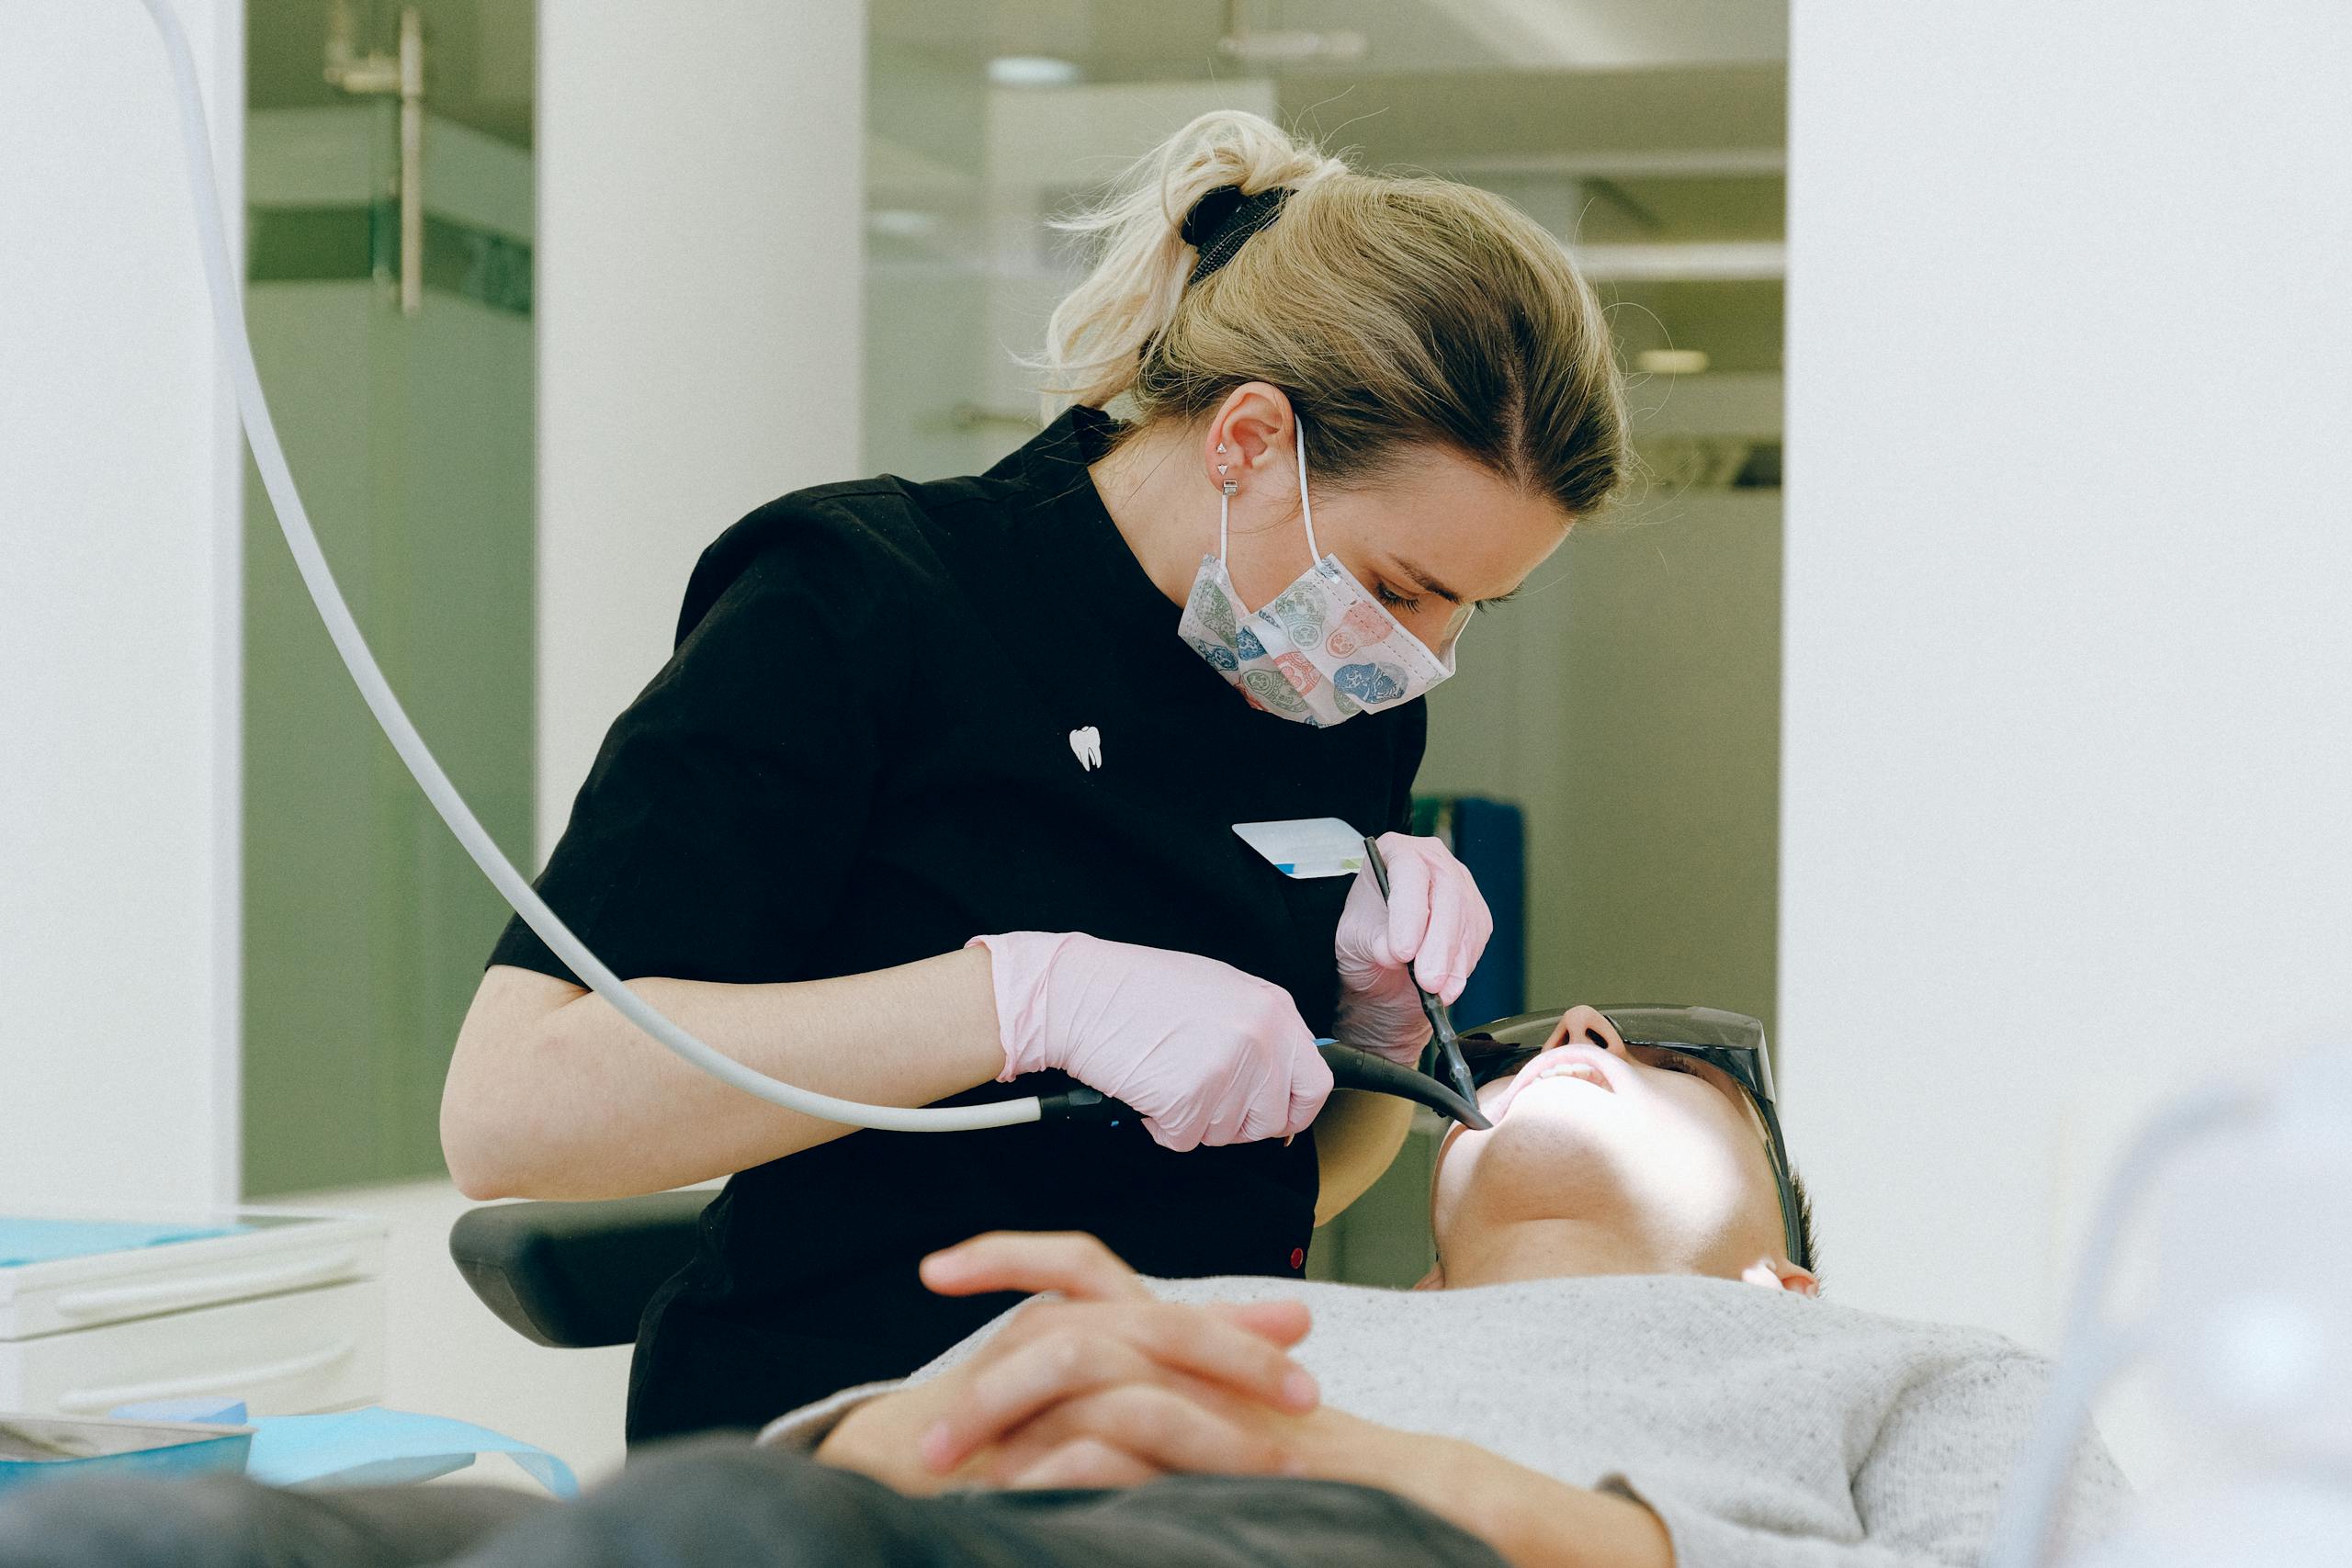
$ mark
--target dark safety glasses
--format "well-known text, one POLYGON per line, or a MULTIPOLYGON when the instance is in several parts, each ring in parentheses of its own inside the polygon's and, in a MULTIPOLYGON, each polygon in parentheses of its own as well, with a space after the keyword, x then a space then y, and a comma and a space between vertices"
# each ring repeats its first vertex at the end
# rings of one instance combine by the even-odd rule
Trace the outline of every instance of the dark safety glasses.
MULTIPOLYGON (((1768 1156, 1777 1186, 1789 1260, 1810 1270, 1812 1262, 1781 1128, 1776 1111, 1771 1066, 1761 1022, 1752 1017, 1705 1007, 1644 1004, 1596 1008, 1616 1030, 1631 1055, 1640 1061, 1656 1053, 1669 1053, 1713 1066, 1739 1086, 1765 1129, 1768 1156)), ((1542 1053, 1566 1010, 1517 1016, 1464 1032, 1459 1038, 1461 1051, 1476 1087, 1513 1076, 1542 1053)))

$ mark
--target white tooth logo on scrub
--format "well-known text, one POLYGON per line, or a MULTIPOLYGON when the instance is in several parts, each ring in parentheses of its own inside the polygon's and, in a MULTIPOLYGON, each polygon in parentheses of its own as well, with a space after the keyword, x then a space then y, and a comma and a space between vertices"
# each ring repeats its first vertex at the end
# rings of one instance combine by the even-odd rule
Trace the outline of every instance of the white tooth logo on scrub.
POLYGON ((1312 728, 1330 727, 1366 710, 1378 711, 1417 698, 1453 672, 1453 649, 1441 660, 1406 628, 1332 555, 1323 554, 1316 542, 1307 491, 1302 422, 1294 421, 1302 513, 1313 564, 1265 606, 1254 612, 1241 609, 1225 562, 1229 538, 1230 480, 1221 489, 1219 541, 1216 553, 1204 557, 1178 628, 1184 641, 1256 708, 1312 728))
POLYGON ((1100 729, 1092 725, 1069 731, 1069 742, 1082 768, 1091 771, 1102 766, 1102 746, 1100 729))

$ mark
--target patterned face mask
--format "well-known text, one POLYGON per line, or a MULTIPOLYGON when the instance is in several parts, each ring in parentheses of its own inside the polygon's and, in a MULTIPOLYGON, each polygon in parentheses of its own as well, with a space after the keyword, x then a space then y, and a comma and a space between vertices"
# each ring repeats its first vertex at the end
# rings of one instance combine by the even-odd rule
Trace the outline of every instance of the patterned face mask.
POLYGON ((1261 610, 1242 611, 1224 561, 1229 540, 1229 497, 1221 493, 1219 542, 1216 554, 1204 556, 1179 626, 1180 636, 1256 708, 1314 728, 1330 727, 1364 711, 1378 711, 1419 697, 1454 671, 1452 646, 1442 660, 1405 628, 1338 560, 1317 546, 1306 490, 1303 425, 1294 421, 1302 513, 1313 564, 1261 610))

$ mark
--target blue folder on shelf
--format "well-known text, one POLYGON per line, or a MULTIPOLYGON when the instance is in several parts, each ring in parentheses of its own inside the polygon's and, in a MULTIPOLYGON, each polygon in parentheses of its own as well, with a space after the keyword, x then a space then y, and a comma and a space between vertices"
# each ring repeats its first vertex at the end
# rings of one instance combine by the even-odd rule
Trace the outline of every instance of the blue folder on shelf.
POLYGON ((222 1425, 0 1415, 0 1495, 17 1486, 51 1478, 90 1473, 176 1476, 216 1471, 243 1470, 254 1435, 250 1427, 222 1425))

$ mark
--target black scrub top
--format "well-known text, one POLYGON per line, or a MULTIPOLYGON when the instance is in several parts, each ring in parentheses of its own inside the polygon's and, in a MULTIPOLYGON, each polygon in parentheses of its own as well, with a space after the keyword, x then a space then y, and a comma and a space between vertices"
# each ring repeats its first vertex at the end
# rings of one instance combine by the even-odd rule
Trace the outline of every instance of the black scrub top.
MULTIPOLYGON (((1287 879, 1233 832, 1236 822, 1338 816, 1365 833, 1404 829, 1427 727, 1419 701, 1319 730, 1256 709, 1177 636, 1180 609, 1145 575, 1087 472, 1119 425, 1101 410, 1077 405, 983 475, 919 483, 890 476, 797 491, 752 513, 705 550, 688 583, 673 658, 612 726, 537 887, 554 908, 618 975, 737 983, 793 981, 875 971, 960 948, 975 933, 1056 930, 1208 955, 1284 987, 1317 1034, 1330 1033, 1337 997, 1332 939, 1350 878, 1287 879), (1099 730, 1100 767, 1082 766, 1071 732, 1099 730)), ((1317 1187, 1312 1136, 1170 1153, 1131 1122, 919 1134, 861 1131, 734 1176, 704 1213, 696 1255, 650 1303, 631 1370, 629 1441, 714 1427, 752 1427, 842 1387, 910 1371, 1014 1299, 933 1297, 915 1274, 922 1254, 995 1228, 1087 1230, 1152 1276, 1302 1273, 1317 1187)), ((489 960, 578 980, 516 918, 489 960)), ((970 1090, 951 1104, 1069 1088, 1060 1073, 970 1090)))

